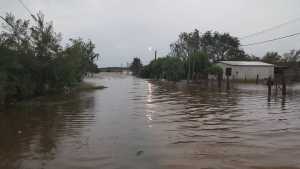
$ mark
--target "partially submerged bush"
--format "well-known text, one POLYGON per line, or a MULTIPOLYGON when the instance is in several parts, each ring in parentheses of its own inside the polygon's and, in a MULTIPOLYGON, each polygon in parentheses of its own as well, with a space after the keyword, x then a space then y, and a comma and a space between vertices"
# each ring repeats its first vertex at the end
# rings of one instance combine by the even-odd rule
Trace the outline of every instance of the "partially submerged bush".
POLYGON ((210 66, 207 70, 208 73, 214 75, 223 74, 223 70, 220 66, 216 65, 211 65, 213 66, 210 66))
POLYGON ((95 46, 91 41, 86 42, 81 39, 70 39, 71 43, 64 48, 60 43, 61 39, 61 35, 54 32, 52 22, 45 22, 43 14, 39 13, 34 17, 34 25, 30 25, 28 20, 16 19, 12 14, 7 14, 5 18, 7 25, 3 25, 4 31, 0 33, 0 103, 9 103, 31 97, 44 94, 50 91, 59 90, 65 87, 70 87, 79 83, 88 72, 93 72, 96 68, 95 60, 100 56, 94 52, 95 46))
POLYGON ((148 65, 143 67, 142 72, 141 70, 140 76, 144 78, 154 78, 158 79, 161 78, 166 79, 172 81, 176 81, 180 80, 184 78, 184 66, 182 62, 179 58, 173 57, 165 57, 163 58, 159 58, 156 60, 150 61, 152 62, 148 65))

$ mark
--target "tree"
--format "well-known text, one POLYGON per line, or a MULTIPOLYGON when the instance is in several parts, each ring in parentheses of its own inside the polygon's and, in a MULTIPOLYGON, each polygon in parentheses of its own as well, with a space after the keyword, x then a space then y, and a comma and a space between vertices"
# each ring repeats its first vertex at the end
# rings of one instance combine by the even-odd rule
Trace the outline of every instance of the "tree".
POLYGON ((7 24, 3 24, 2 27, 5 30, 1 32, 0 41, 2 47, 4 47, 8 48, 12 50, 29 50, 30 42, 29 22, 29 20, 16 19, 14 15, 10 13, 7 13, 5 17, 5 20, 7 24))
POLYGON ((268 52, 263 56, 262 61, 264 62, 272 64, 275 64, 281 61, 282 57, 276 52, 268 52))
POLYGON ((246 55, 245 56, 245 52, 241 49, 240 48, 240 43, 238 39, 239 38, 234 37, 227 33, 222 33, 216 32, 212 33, 211 31, 207 31, 201 36, 200 41, 200 45, 204 52, 208 53, 209 59, 213 62, 214 62, 222 60, 244 60, 246 55))
POLYGON ((207 79, 207 71, 208 67, 212 64, 209 61, 208 55, 206 53, 202 52, 194 52, 189 58, 187 62, 188 62, 192 63, 191 68, 191 73, 188 73, 188 75, 187 79, 196 80, 194 79, 199 79, 199 76, 205 76, 207 79), (188 76, 191 75, 191 77, 188 76))
POLYGON ((136 57, 135 59, 134 57, 132 64, 131 62, 130 70, 132 71, 133 75, 139 76, 137 75, 139 75, 141 71, 143 66, 140 59, 136 57))
POLYGON ((176 81, 181 80, 184 74, 184 66, 179 58, 167 56, 167 57, 164 58, 162 66, 162 74, 165 79, 172 81, 176 81))
POLYGON ((188 56, 195 52, 200 51, 200 37, 199 32, 196 28, 193 32, 189 33, 184 32, 179 35, 179 39, 174 43, 173 42, 170 46, 171 50, 171 55, 174 56, 178 57, 184 60, 186 60, 188 56))
POLYGON ((261 60, 260 57, 258 57, 254 55, 247 55, 247 57, 249 60, 250 61, 260 61, 261 60))
POLYGON ((69 45, 65 48, 61 46, 61 35, 55 32, 51 22, 46 22, 43 14, 39 12, 35 17, 34 24, 30 25, 28 20, 17 19, 11 14, 7 14, 5 18, 7 25, 3 25, 4 31, 0 33, 0 103, 10 103, 14 101, 41 95, 55 90, 61 90, 66 87, 70 87, 82 80, 86 73, 95 70, 96 65, 95 62, 98 59, 99 55, 94 52, 95 46, 91 41, 85 42, 81 39, 71 40, 71 45, 69 45))
POLYGON ((214 62, 221 60, 244 60, 247 58, 245 53, 240 47, 240 43, 238 38, 234 37, 227 33, 223 33, 207 31, 202 35, 200 36, 199 32, 196 28, 193 32, 189 33, 184 32, 179 35, 179 39, 174 43, 170 44, 171 52, 172 56, 176 56, 185 59, 190 55, 195 52, 199 52, 201 51, 207 53, 211 61, 214 62))
POLYGON ((199 32, 196 28, 193 32, 188 33, 184 32, 179 35, 179 39, 174 43, 170 44, 171 51, 170 55, 174 57, 179 57, 184 63, 185 73, 187 77, 187 82, 192 77, 194 77, 195 72, 194 70, 197 65, 192 57, 196 54, 202 53, 207 55, 209 62, 206 64, 214 63, 221 60, 249 60, 254 59, 247 55, 240 47, 240 43, 238 38, 234 37, 227 33, 223 33, 215 32, 208 31, 200 36, 199 32))
POLYGON ((284 56, 284 59, 282 59, 286 62, 294 62, 292 63, 300 62, 300 50, 291 50, 290 52, 286 53, 282 56, 284 56))
POLYGON ((160 78, 166 79, 172 81, 177 81, 183 79, 184 75, 185 74, 183 61, 179 58, 177 57, 165 56, 167 57, 162 57, 155 60, 151 61, 149 65, 144 66, 141 72, 141 77, 145 78, 149 78, 162 79, 160 78))
POLYGON ((196 63, 194 63, 195 59, 191 59, 191 57, 197 53, 201 52, 201 45, 200 47, 201 38, 197 29, 196 28, 193 32, 189 33, 184 32, 179 35, 179 39, 174 43, 170 45, 171 51, 171 56, 180 58, 183 61, 184 65, 185 73, 187 77, 188 82, 189 81, 193 73, 193 70, 191 69, 194 69, 196 63))
POLYGON ((70 39, 71 44, 67 44, 67 46, 59 56, 53 63, 52 70, 54 75, 55 75, 55 79, 52 81, 56 83, 55 86, 71 86, 75 85, 80 82, 81 82, 88 72, 94 73, 96 71, 95 67, 97 67, 94 62, 98 59, 99 55, 99 54, 94 52, 95 46, 90 40, 86 42, 84 41, 80 38, 76 39, 70 39))

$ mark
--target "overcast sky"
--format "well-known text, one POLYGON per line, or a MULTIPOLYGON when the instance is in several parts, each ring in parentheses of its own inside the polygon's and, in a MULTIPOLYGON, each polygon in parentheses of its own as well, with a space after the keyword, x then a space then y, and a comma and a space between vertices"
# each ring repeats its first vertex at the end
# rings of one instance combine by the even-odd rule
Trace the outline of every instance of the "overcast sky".
MULTIPOLYGON (((176 40, 180 32, 190 32, 197 28, 200 32, 204 32, 208 30, 223 32, 227 32, 238 37, 244 36, 300 17, 300 0, 22 0, 34 14, 40 10, 45 14, 47 20, 51 20, 54 22, 55 30, 62 33, 64 38, 63 44, 70 38, 81 37, 85 39, 91 39, 96 45, 96 51, 100 53, 101 59, 98 66, 125 66, 127 62, 131 62, 133 57, 140 57, 144 63, 148 63, 153 58, 154 52, 149 50, 149 48, 158 49, 159 56, 166 55, 169 51, 169 45, 176 40)), ((300 49, 300 36, 261 45, 253 46, 244 48, 247 53, 256 55, 261 57, 268 51, 276 51, 280 53, 286 52, 292 49, 300 49)), ((299 21, 288 25, 267 33, 251 38, 241 40, 242 44, 260 41, 300 32, 300 19, 299 21)), ((7 12, 13 12, 17 17, 29 18, 29 14, 20 4, 17 0, 0 0, 0 13, 2 16, 7 12)))

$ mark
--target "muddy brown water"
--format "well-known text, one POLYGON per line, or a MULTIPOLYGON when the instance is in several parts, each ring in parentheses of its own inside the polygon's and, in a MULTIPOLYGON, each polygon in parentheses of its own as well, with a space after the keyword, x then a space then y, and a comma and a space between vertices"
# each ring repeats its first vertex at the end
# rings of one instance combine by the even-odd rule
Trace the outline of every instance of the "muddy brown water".
POLYGON ((300 86, 290 86, 286 97, 274 93, 268 100, 266 86, 247 84, 236 84, 233 89, 229 90, 202 89, 196 86, 176 85, 163 82, 149 81, 118 73, 105 73, 86 80, 97 85, 106 85, 107 89, 76 93, 70 96, 58 95, 49 96, 22 103, 0 112, 0 169, 7 169, 149 169, 216 169, 223 168, 284 169, 300 167, 300 86))

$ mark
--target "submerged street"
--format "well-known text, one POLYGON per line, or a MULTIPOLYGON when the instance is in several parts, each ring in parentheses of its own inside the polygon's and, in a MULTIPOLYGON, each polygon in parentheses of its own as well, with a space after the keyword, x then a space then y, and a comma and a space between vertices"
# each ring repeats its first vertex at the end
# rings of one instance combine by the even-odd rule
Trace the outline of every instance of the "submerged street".
POLYGON ((0 112, 0 169, 57 169, 121 169, 125 168, 138 169, 190 169, 208 168, 212 169, 225 168, 252 168, 257 169, 284 168, 296 168, 300 166, 300 86, 289 86, 286 97, 274 94, 268 99, 266 86, 251 84, 235 84, 231 90, 219 90, 214 88, 202 89, 196 86, 191 86, 141 79, 129 75, 116 73, 102 73, 86 80, 97 85, 103 85, 109 87, 102 90, 94 90, 77 93, 70 96, 56 95, 44 97, 9 108, 0 112))

